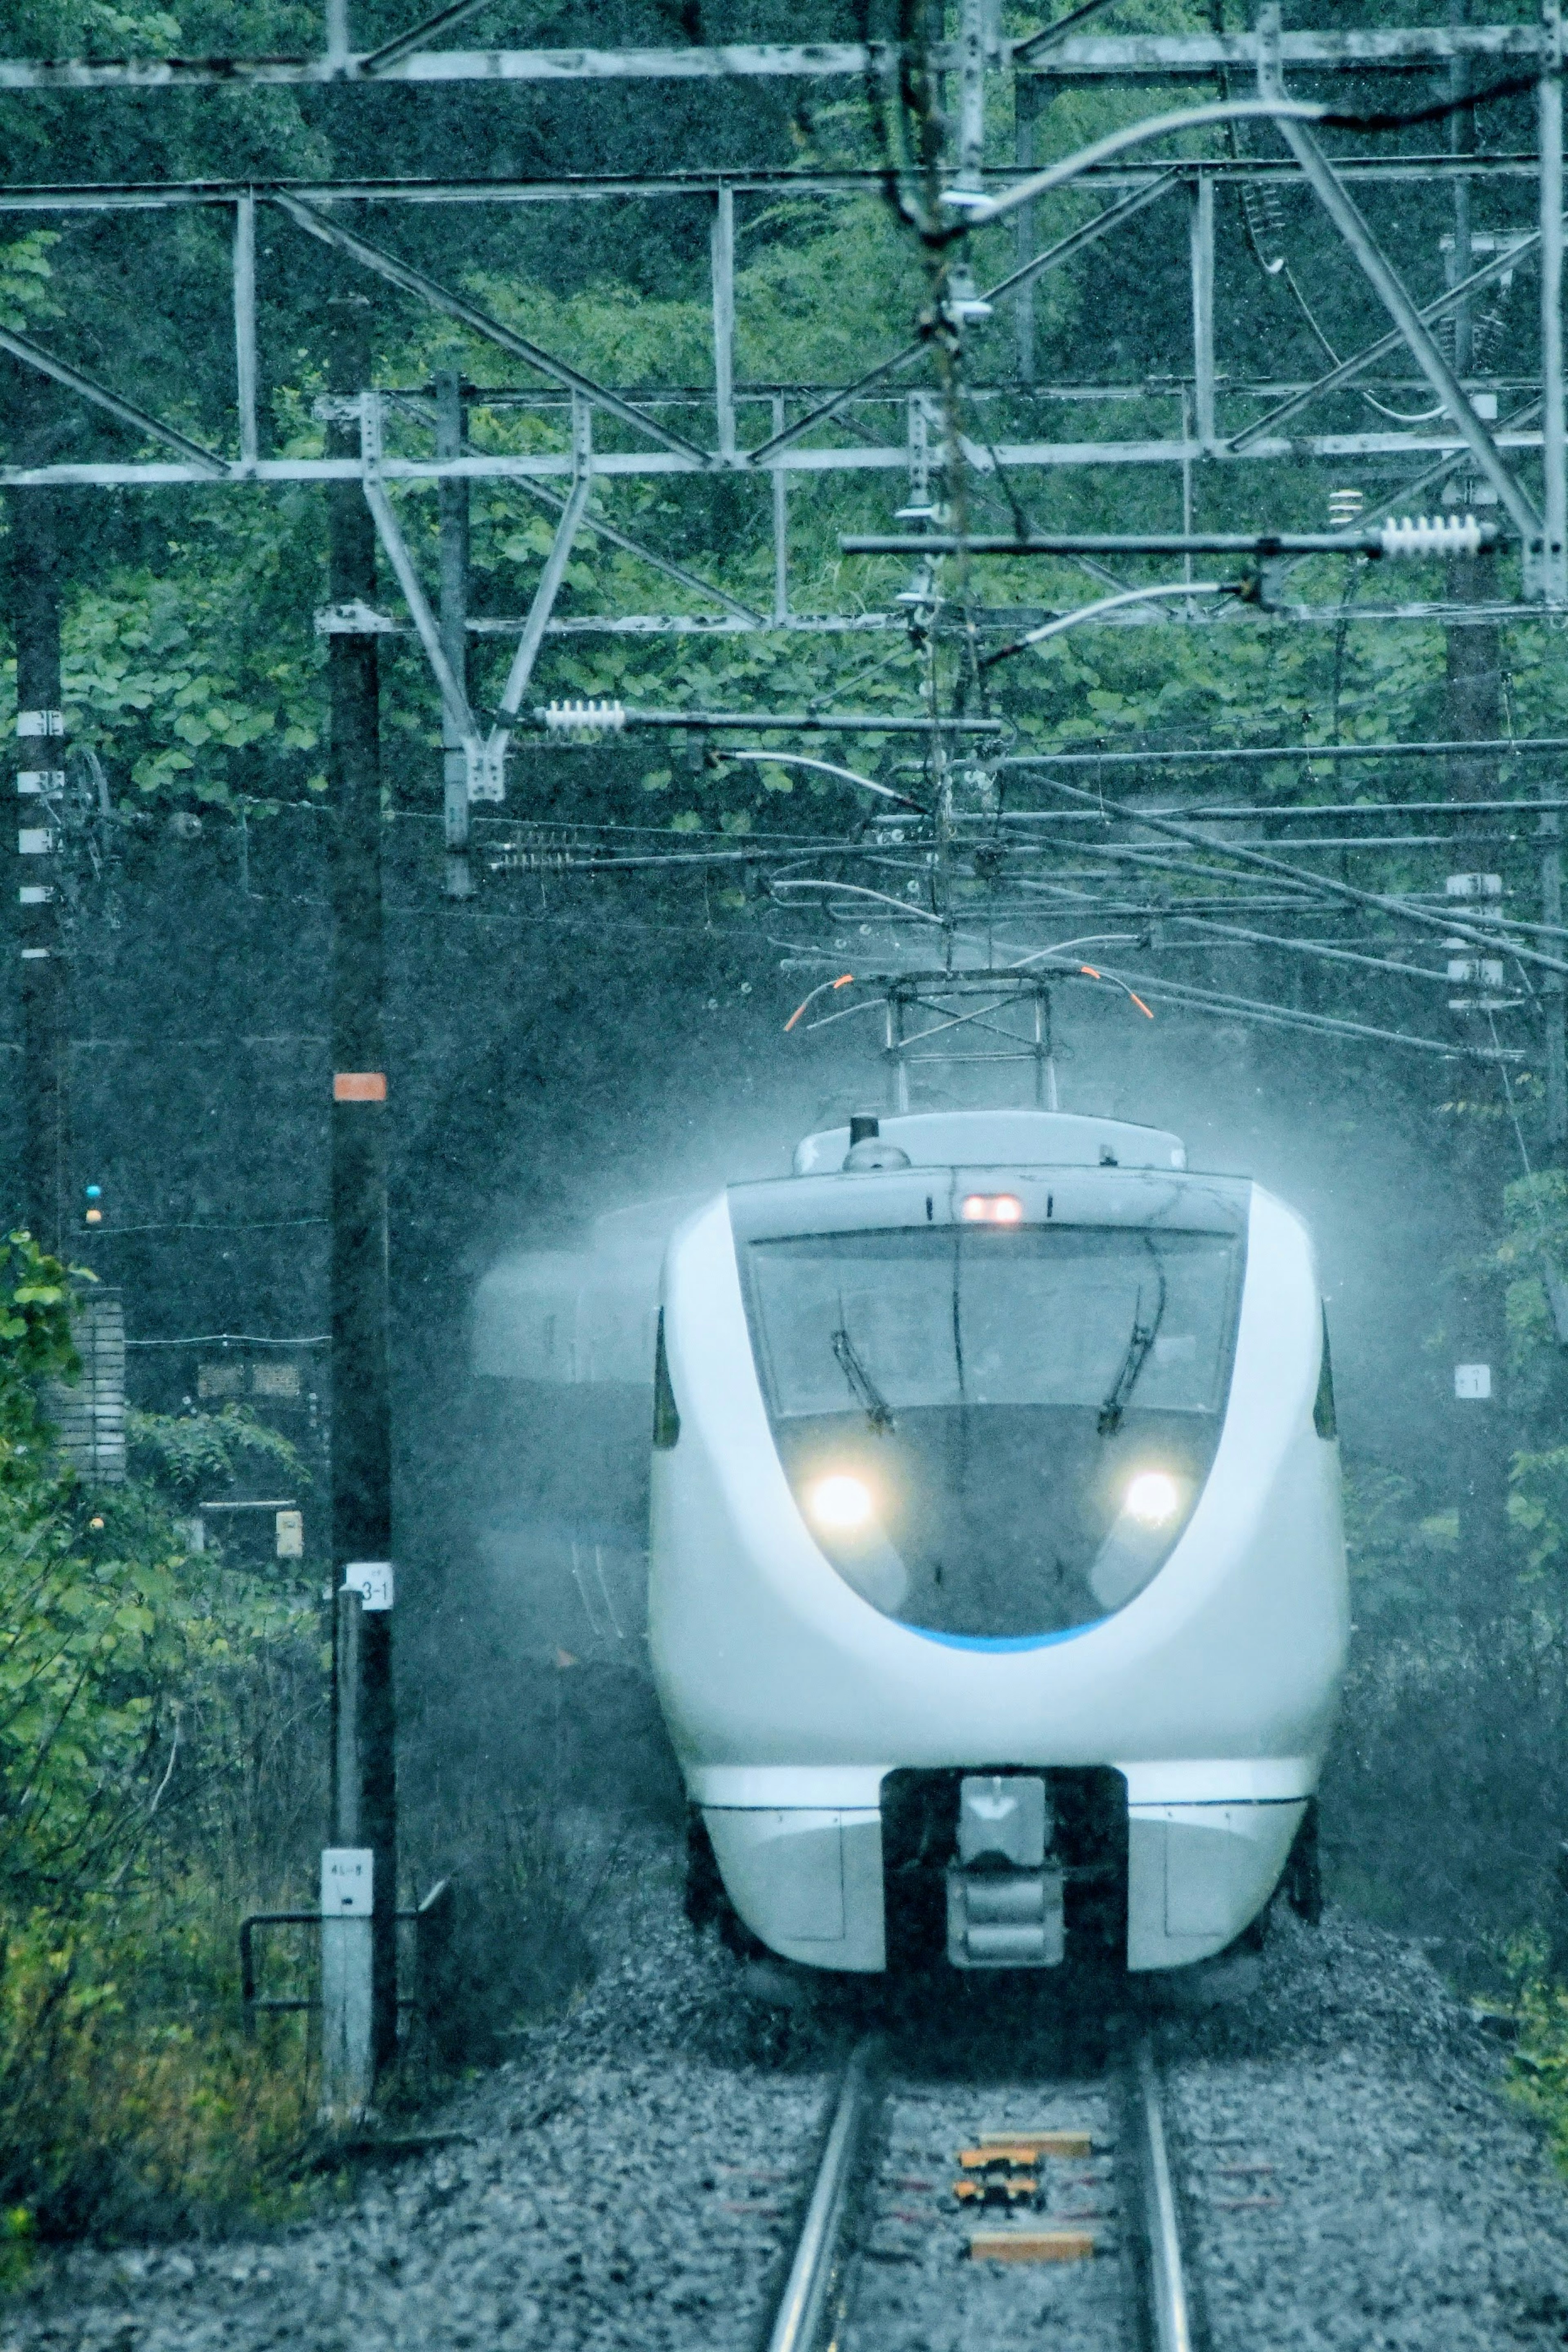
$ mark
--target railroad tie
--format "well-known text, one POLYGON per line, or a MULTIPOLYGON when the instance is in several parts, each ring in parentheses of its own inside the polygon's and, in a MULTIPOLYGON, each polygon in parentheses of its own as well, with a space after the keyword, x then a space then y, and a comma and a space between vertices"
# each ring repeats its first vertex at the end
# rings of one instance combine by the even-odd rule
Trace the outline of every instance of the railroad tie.
POLYGON ((1061 2263, 1092 2258, 1097 2248, 1094 2231, 1081 2224, 1063 2222, 975 2231, 969 2235, 968 2250, 971 2259, 1019 2263, 1061 2263))
MULTIPOLYGON (((1051 2126, 1032 2130, 986 2131, 979 2134, 974 2145, 957 2151, 961 2176, 953 2184, 953 2194, 963 2204, 1033 2205, 1037 2200, 1041 2185, 1038 2168, 1043 2158, 1082 2158, 1093 2153, 1092 2134, 1085 2129, 1051 2126)), ((972 2231, 967 2242, 970 2259, 1007 2262, 1069 2262, 1090 2258, 1096 2251, 1096 2232, 1082 2221, 1040 2219, 972 2231)))

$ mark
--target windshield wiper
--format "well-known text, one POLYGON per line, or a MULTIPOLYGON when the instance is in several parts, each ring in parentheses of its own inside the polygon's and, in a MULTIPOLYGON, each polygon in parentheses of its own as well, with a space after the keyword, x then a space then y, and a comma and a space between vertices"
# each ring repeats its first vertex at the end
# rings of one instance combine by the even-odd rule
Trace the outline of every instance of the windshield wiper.
POLYGON ((852 1391, 865 1410, 873 1427, 881 1432, 890 1432, 895 1425, 893 1413, 873 1381, 845 1328, 841 1327, 831 1335, 833 1352, 852 1391))
POLYGON ((1120 1427, 1127 1406, 1159 1330, 1166 1306, 1166 1281, 1156 1256, 1156 1268, 1160 1292, 1152 1319, 1146 1325, 1141 1318, 1142 1286, 1139 1286, 1131 1331, 1116 1377, 1100 1409, 1097 1426, 1100 1436, 1113 1434, 1120 1427))

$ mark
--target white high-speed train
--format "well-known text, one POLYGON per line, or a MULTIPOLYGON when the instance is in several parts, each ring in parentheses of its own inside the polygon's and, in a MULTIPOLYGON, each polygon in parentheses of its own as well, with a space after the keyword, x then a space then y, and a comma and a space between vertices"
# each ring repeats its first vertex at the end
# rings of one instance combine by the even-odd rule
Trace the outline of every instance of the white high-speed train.
POLYGON ((1076 1951, 1152 1971, 1220 1954, 1258 1920, 1288 1865, 1305 1890, 1302 1841, 1338 1696, 1348 1630, 1339 1464, 1325 1319, 1308 1234, 1294 1213, 1251 1181, 1189 1173, 1176 1136, 1116 1121, 1043 1112, 973 1111, 868 1118, 806 1139, 789 1179, 736 1185, 689 1218, 668 1244, 658 1337, 648 1633, 659 1697, 695 1811, 698 1909, 706 1895, 776 1955, 819 1969, 874 1973, 890 1966, 1051 1967, 1076 1951))

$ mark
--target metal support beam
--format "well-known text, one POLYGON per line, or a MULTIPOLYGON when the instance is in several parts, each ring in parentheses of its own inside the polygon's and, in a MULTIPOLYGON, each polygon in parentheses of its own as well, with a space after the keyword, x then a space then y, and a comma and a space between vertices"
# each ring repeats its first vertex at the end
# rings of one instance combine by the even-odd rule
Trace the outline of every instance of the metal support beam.
POLYGON ((1560 0, 1542 0, 1542 72, 1537 88, 1540 149, 1541 319, 1544 536, 1538 592, 1548 605, 1568 604, 1568 461, 1565 457, 1563 299, 1563 32, 1560 0))
POLYGON ((121 397, 79 370, 9 328, 0 327, 0 347, 29 367, 58 383, 79 397, 101 409, 147 438, 160 441, 208 477, 223 478, 227 467, 216 454, 121 397))
MULTIPOLYGON (((1415 305, 1379 247, 1363 215, 1337 176, 1317 140, 1301 121, 1282 114, 1276 118, 1278 130, 1296 157, 1310 185, 1391 316, 1404 340, 1525 540, 1527 560, 1540 549, 1542 520, 1510 467, 1426 325, 1415 305)), ((1259 91, 1268 99, 1283 97, 1277 62, 1279 26, 1279 0, 1271 0, 1258 14, 1258 53, 1259 91)))
MULTIPOLYGON (((1568 1143, 1568 1038, 1565 1034, 1564 981, 1561 973, 1548 972, 1542 984, 1546 1054, 1546 1137, 1554 1152, 1561 1154, 1568 1143)), ((1542 916, 1547 937, 1562 931, 1563 906, 1560 816, 1554 809, 1543 813, 1540 820, 1542 916)))
POLYGON ((736 452, 733 359, 735 316, 734 278, 735 241, 733 190, 722 185, 716 194, 710 243, 717 450, 721 460, 733 463, 736 452))
MULTIPOLYGON (((584 515, 579 527, 633 556, 637 562, 690 591, 711 600, 733 619, 754 628, 767 625, 767 615, 735 597, 716 583, 660 555, 600 517, 584 515)), ((528 494, 558 516, 563 511, 568 499, 538 481, 524 478, 520 485, 528 494)), ((782 406, 782 396, 774 395, 775 415, 782 406)), ((774 482, 776 505, 779 474, 775 468, 774 482)))
MULTIPOLYGON (((761 167, 752 170, 705 167, 663 173, 527 177, 452 178, 435 175, 297 180, 217 179, 0 184, 0 215, 47 212, 121 213, 223 206, 249 191, 264 196, 280 185, 311 203, 430 206, 540 205, 710 196, 727 184, 739 194, 853 197, 877 194, 885 184, 881 173, 868 169, 817 170, 761 167)), ((1337 166, 1345 182, 1428 185, 1435 181, 1536 181, 1535 153, 1458 154, 1437 150, 1338 156, 1337 166)), ((1181 172, 1211 175, 1221 184, 1297 185, 1296 167, 1285 157, 1194 155, 1182 158, 1181 172)), ((1096 186, 1107 193, 1141 187, 1170 170, 1168 163, 1129 156, 1096 173, 1096 186)), ((1000 190, 1008 185, 1007 174, 994 165, 987 174, 1000 190)))
POLYGON ((339 225, 291 194, 279 190, 269 196, 300 228, 462 324, 477 335, 514 355, 637 431, 706 467, 710 460, 695 444, 666 427, 630 403, 536 345, 457 293, 339 225))
POLYGON ((957 188, 983 194, 984 160, 985 89, 989 0, 960 0, 959 34, 959 89, 957 188))
MULTIPOLYGON (((1449 150, 1456 159, 1472 154, 1476 143, 1476 116, 1471 99, 1472 66, 1468 58, 1456 57, 1449 61, 1448 93, 1454 110, 1449 119, 1449 150)), ((1468 277, 1474 265, 1471 237, 1471 187, 1468 177, 1457 175, 1453 181, 1454 236, 1448 278, 1449 287, 1458 286, 1468 277)), ((1473 362, 1473 307, 1468 296, 1454 310, 1454 366, 1461 380, 1471 373, 1473 362)), ((1457 27, 1465 22, 1468 0, 1448 0, 1449 25, 1457 27)))
POLYGON ((498 723, 489 739, 489 749, 499 773, 512 725, 519 715, 578 530, 593 490, 592 454, 588 437, 588 412, 580 403, 574 409, 574 426, 580 472, 563 509, 498 708, 498 723))
MULTIPOLYGON (((1429 461, 1443 473, 1475 461, 1455 426, 1437 426, 1270 438, 1247 451, 1250 458, 1298 466, 1305 459, 1429 461)), ((1174 434, 1170 437, 1059 439, 995 443, 995 459, 1006 471, 1181 467, 1202 454, 1195 444, 1174 434)), ((205 487, 216 478, 212 467, 171 459, 132 462, 97 461, 0 465, 0 488, 205 487)), ((468 479, 527 484, 571 476, 571 458, 565 452, 476 452, 451 469, 431 457, 384 457, 378 470, 384 483, 434 482, 455 471, 468 479)), ((780 462, 790 474, 818 476, 907 471, 908 450, 901 439, 896 444, 849 442, 824 448, 788 449, 780 462)), ((237 487, 359 480, 359 465, 331 457, 259 458, 253 476, 222 466, 216 478, 237 487)), ((658 479, 711 472, 711 461, 686 462, 662 451, 620 451, 598 453, 595 469, 601 478, 658 479)), ((1528 422, 1540 404, 1531 401, 1495 436, 1500 448, 1534 452, 1541 446, 1541 432, 1528 422)), ((960 446, 967 460, 987 473, 992 469, 991 447, 964 436, 960 446)), ((1172 384, 1163 395, 1175 404, 1180 388, 1172 384)))
POLYGON ((346 1586, 335 1591, 332 1627, 332 1678, 331 1702, 329 1846, 322 1852, 321 1892, 321 2116, 330 2126, 351 2127, 363 2117, 374 2100, 374 1854, 362 1843, 363 1736, 363 1600, 358 1587, 346 1586))
MULTIPOLYGON (((6 1164, 8 1209, 48 1251, 69 1247, 63 1231, 68 1063, 65 1048, 68 977, 62 952, 57 819, 65 783, 66 749, 61 706, 62 541, 58 499, 47 491, 16 494, 10 501, 7 594, 16 655, 16 708, 13 723, 17 767, 2 779, 10 800, 9 839, 0 858, 0 875, 7 878, 9 905, 4 933, 16 961, 12 976, 19 998, 20 1080, 14 1108, 20 1162, 6 1164)), ((40 383, 27 386, 34 431, 48 431, 54 404, 40 383)))
MULTIPOLYGON (((355 57, 350 45, 345 0, 328 0, 326 52, 311 57, 228 56, 201 58, 148 56, 110 60, 0 58, 0 90, 236 88, 342 83, 368 86, 397 82, 563 82, 861 79, 898 61, 882 45, 847 42, 610 48, 439 50, 407 46, 439 28, 436 18, 377 50, 355 57), (403 49, 387 63, 387 49, 403 49)), ((998 44, 997 62, 1048 79, 1189 81, 1225 68, 1245 72, 1255 54, 1246 33, 1078 36, 1030 56, 1037 35, 998 44)), ((1533 67, 1540 45, 1534 26, 1508 24, 1454 31, 1440 27, 1292 31, 1280 43, 1284 66, 1329 71, 1419 70, 1458 56, 1533 67)), ((960 45, 939 41, 930 54, 933 72, 963 70, 960 45)))
POLYGON ((258 363, 256 299, 255 198, 248 191, 237 201, 233 250, 233 288, 236 352, 236 380, 241 466, 253 468, 258 457, 258 363))
MULTIPOLYGON (((447 661, 468 702, 468 597, 469 547, 469 485, 464 478, 445 478, 439 485, 440 635, 447 661)), ((470 835, 469 765, 463 734, 443 698, 443 794, 447 896, 461 899, 472 894, 472 880, 467 856, 470 835)), ((437 456, 456 459, 466 446, 466 418, 461 374, 455 366, 437 373, 437 456)))
MULTIPOLYGON (((784 467, 775 465, 772 471, 772 488, 773 572, 773 621, 775 625, 784 625, 789 619, 788 532, 787 478, 784 467)), ((784 429, 784 405, 783 394, 774 394, 773 403, 773 438, 777 438, 784 429)))
MULTIPOLYGON (((1258 441, 1326 394, 1350 383, 1380 360, 1398 350, 1406 339, 1398 328, 1331 367, 1324 375, 1277 404, 1226 444, 1232 454, 1248 454, 1258 441)), ((1531 232, 1510 243, 1506 250, 1472 270, 1458 274, 1458 282, 1418 311, 1419 318, 1428 327, 1451 315, 1459 322, 1467 318, 1473 295, 1497 278, 1510 274, 1540 244, 1540 232, 1531 232)))
MULTIPOLYGON (((1180 173, 1171 172, 1116 202, 986 290, 982 298, 992 304, 1009 298, 1046 272, 1063 264, 1108 232, 1121 226, 1180 182, 1180 173)), ((749 453, 749 463, 764 464, 886 379, 928 355, 929 344, 922 339, 908 346, 822 403, 786 429, 775 431, 769 440, 749 453)))
MULTIPOLYGON (((858 43, 739 44, 611 49, 576 47, 538 50, 418 50, 367 71, 381 51, 355 57, 350 46, 346 0, 327 0, 326 51, 314 57, 226 56, 203 58, 150 56, 110 60, 0 58, 0 90, 139 90, 354 84, 497 82, 728 81, 748 79, 858 79, 875 69, 883 53, 880 46, 858 43)), ((942 43, 932 48, 933 68, 946 71, 958 64, 954 45, 942 43)))
POLYGON ((346 77, 350 70, 352 60, 349 14, 349 0, 325 0, 323 61, 328 79, 346 77))
MULTIPOLYGON (((1420 26, 1384 30, 1363 26, 1286 31, 1279 45, 1282 66, 1320 71, 1421 70, 1458 57, 1532 67, 1538 53, 1538 36, 1532 25, 1506 24, 1475 27, 1420 26)), ((1127 34, 1079 36, 1037 57, 1032 51, 1039 34, 1009 47, 1018 69, 1058 79, 1187 80, 1225 68, 1245 73, 1257 57, 1252 35, 1241 31, 1226 33, 1127 34)))
MULTIPOLYGON (((1019 171, 1026 175, 1034 170, 1039 113, 1038 85, 1020 79, 1015 81, 1015 162, 1019 171)), ((1015 326, 1019 383, 1026 385, 1034 383, 1036 373, 1036 324, 1032 276, 1019 282, 1015 305, 1015 326)), ((1021 207, 1016 217, 1016 248, 1019 271, 1026 271, 1032 257, 1035 235, 1035 214, 1032 205, 1021 207)))
POLYGON ((1215 438, 1214 298, 1215 263, 1215 226, 1214 183, 1209 175, 1201 175, 1192 189, 1190 224, 1191 283, 1194 358, 1194 422, 1196 436, 1206 451, 1213 448, 1215 438))
POLYGON ((359 60, 358 72, 369 79, 386 73, 390 68, 426 47, 433 40, 461 25, 489 4, 489 0, 454 0, 454 5, 444 7, 406 32, 393 38, 359 60))
MULTIPOLYGON (((916 535, 841 533, 839 549, 847 554, 910 556, 949 554, 1032 556, 1221 555, 1264 560, 1275 557, 1359 553, 1376 561, 1386 554, 1380 532, 1373 530, 1352 536, 1345 532, 1179 533, 1037 532, 1027 536, 931 532, 916 535)), ((1496 525, 1479 525, 1481 548, 1496 541, 1496 525)))
POLYGON ((478 744, 479 730, 461 683, 449 662, 439 626, 426 597, 384 485, 376 474, 367 468, 363 482, 363 495, 374 521, 376 534, 391 563, 422 646, 440 691, 447 720, 465 744, 478 744))

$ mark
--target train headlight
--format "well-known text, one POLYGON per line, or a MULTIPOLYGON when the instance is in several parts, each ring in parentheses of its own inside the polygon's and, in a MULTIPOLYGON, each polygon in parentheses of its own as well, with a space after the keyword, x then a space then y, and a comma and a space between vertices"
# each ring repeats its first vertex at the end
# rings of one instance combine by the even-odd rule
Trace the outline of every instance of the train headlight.
POLYGON ((853 1535, 869 1527, 875 1515, 871 1490, 863 1480, 847 1474, 835 1474, 821 1478, 810 1488, 806 1498, 809 1514, 825 1533, 836 1535, 853 1535))
POLYGON ((1154 1529, 1168 1526, 1180 1511, 1182 1496, 1177 1483, 1167 1472, 1156 1470, 1140 1472, 1130 1481, 1123 1498, 1123 1507, 1127 1514, 1142 1528, 1154 1529))

